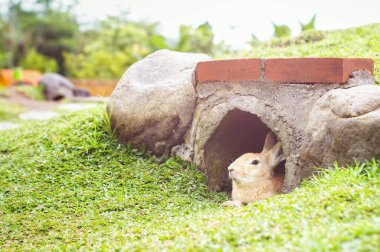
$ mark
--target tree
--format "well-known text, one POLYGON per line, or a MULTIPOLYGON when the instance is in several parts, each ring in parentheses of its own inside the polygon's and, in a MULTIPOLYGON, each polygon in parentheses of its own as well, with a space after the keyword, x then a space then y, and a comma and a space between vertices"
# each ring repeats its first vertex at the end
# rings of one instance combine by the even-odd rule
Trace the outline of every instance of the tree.
POLYGON ((24 1, 8 0, 8 12, 5 19, 2 20, 4 24, 2 29, 3 33, 7 34, 4 38, 0 38, 5 41, 5 48, 8 53, 8 67, 14 67, 19 65, 26 54, 31 48, 35 48, 39 53, 54 59, 58 62, 60 72, 64 74, 63 52, 75 49, 75 41, 74 39, 79 31, 79 25, 74 16, 68 13, 66 9, 61 9, 63 5, 59 5, 60 1, 56 0, 33 0, 34 5, 26 10, 24 1), (57 3, 58 9, 52 9, 52 3, 57 3))
POLYGON ((115 17, 110 17, 106 20, 99 23, 94 30, 86 31, 77 42, 82 46, 74 53, 65 53, 66 66, 71 77, 81 78, 118 79, 129 66, 153 52, 157 50, 169 48, 166 39, 158 33, 157 29, 158 23, 137 22, 128 20, 125 16, 119 16, 115 17), (94 38, 90 41, 87 36, 94 38))
POLYGON ((27 11, 22 8, 22 1, 17 1, 9 0, 8 5, 8 15, 4 21, 4 25, 3 30, 6 34, 4 38, 6 51, 8 52, 8 63, 9 67, 13 67, 18 65, 26 51, 27 46, 31 41, 30 35, 31 31, 28 26, 32 26, 36 24, 37 17, 36 13, 30 12, 32 11, 27 11))
POLYGON ((212 54, 214 49, 214 32, 212 31, 212 27, 207 21, 194 29, 192 26, 182 25, 180 26, 179 35, 179 39, 175 48, 175 50, 185 52, 197 52, 201 53, 212 54))
POLYGON ((79 25, 75 18, 69 14, 61 11, 50 10, 49 12, 39 19, 39 23, 35 28, 33 36, 33 47, 36 48, 38 52, 46 56, 56 59, 58 64, 60 73, 65 73, 64 60, 63 53, 67 51, 72 51, 76 48, 76 44, 75 39, 79 32, 79 25))

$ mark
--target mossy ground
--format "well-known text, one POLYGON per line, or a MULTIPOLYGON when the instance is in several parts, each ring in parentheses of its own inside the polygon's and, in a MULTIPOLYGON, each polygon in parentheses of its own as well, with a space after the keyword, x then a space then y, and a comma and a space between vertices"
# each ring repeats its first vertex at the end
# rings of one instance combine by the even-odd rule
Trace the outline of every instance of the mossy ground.
POLYGON ((239 209, 229 209, 219 206, 228 196, 210 191, 206 185, 204 176, 193 166, 172 158, 162 161, 144 152, 122 145, 109 135, 108 124, 102 108, 65 116, 19 129, 0 133, 0 248, 7 251, 34 250, 142 250, 146 251, 175 250, 191 250, 302 251, 376 251, 380 245, 380 161, 374 160, 368 163, 324 172, 318 177, 306 182, 291 194, 277 196, 239 209))

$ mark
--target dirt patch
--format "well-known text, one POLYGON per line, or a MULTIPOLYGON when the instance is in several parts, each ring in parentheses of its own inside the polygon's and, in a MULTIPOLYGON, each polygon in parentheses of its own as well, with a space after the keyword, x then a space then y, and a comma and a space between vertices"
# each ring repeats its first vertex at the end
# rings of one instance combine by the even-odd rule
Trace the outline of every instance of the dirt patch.
POLYGON ((57 106, 57 102, 42 101, 38 101, 30 99, 21 93, 17 91, 13 88, 9 88, 9 96, 5 99, 9 102, 22 106, 31 110, 38 111, 45 111, 50 110, 56 107, 57 106))

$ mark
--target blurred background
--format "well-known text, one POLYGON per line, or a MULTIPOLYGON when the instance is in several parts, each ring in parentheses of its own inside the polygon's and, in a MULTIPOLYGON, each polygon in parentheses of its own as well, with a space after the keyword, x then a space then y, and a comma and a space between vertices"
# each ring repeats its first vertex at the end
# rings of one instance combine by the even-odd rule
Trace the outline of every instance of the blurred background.
POLYGON ((123 1, 119 0, 98 1, 88 0, 0 0, 0 99, 13 98, 18 101, 24 98, 40 101, 47 100, 59 100, 66 97, 63 93, 57 96, 46 94, 46 82, 41 86, 39 82, 45 73, 56 73, 60 75, 49 76, 48 81, 54 79, 70 90, 72 96, 109 96, 120 78, 129 66, 156 50, 167 49, 184 52, 206 53, 216 59, 259 57, 372 57, 376 64, 375 76, 379 76, 380 29, 379 0, 346 1, 338 0, 333 1, 271 0, 264 1, 242 0, 206 0, 180 1, 164 0, 160 1, 138 0, 123 1))

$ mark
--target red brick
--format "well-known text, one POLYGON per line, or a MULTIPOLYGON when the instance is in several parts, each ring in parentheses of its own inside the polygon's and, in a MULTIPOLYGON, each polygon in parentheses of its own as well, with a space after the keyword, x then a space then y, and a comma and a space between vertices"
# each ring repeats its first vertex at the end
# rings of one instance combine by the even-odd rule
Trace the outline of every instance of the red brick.
POLYGON ((224 60, 216 61, 198 62, 196 72, 196 77, 197 83, 215 82, 222 81, 250 81, 259 80, 260 76, 260 59, 239 59, 235 60, 224 60))
POLYGON ((332 58, 291 58, 287 59, 265 59, 265 71, 264 78, 271 81, 289 83, 346 83, 353 71, 358 70, 369 70, 373 75, 373 61, 369 59, 332 58))
POLYGON ((340 83, 346 83, 352 73, 353 72, 359 70, 366 70, 370 72, 372 76, 374 72, 374 63, 372 59, 358 58, 345 58, 343 62, 343 67, 342 82, 340 83))

